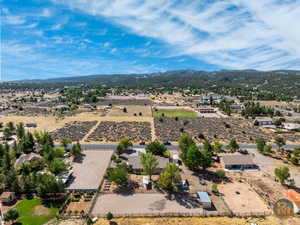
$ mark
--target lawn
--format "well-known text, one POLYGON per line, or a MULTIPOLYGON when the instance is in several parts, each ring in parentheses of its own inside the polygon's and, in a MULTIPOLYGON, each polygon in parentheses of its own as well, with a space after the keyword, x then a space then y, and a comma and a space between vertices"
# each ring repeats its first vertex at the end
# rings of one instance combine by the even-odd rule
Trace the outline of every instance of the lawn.
POLYGON ((156 109, 155 111, 154 109, 152 113, 153 117, 159 117, 163 116, 168 117, 197 117, 197 113, 195 112, 183 109, 156 109))
POLYGON ((51 204, 43 204, 42 200, 39 198, 35 198, 31 199, 27 199, 23 200, 15 206, 18 211, 20 216, 17 222, 21 223, 23 225, 41 225, 45 223, 55 217, 59 209, 53 205, 51 204))

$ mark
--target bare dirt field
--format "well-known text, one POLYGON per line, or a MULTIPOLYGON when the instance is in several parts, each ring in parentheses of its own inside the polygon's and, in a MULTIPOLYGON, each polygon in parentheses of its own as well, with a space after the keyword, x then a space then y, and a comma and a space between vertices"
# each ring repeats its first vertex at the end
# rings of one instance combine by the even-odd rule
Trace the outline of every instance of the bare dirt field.
POLYGON ((164 213, 202 213, 203 209, 198 205, 192 203, 192 199, 185 199, 186 203, 183 199, 173 201, 166 199, 165 195, 158 193, 146 193, 148 194, 140 193, 130 195, 104 194, 97 197, 96 203, 92 210, 92 215, 97 216, 105 216, 107 212, 111 212, 116 215, 118 214, 120 216, 129 214, 134 215, 143 215, 147 214, 152 215, 164 213), (186 204, 189 202, 191 204, 186 204))
POLYGON ((127 105, 125 106, 121 105, 123 106, 115 106, 108 112, 107 116, 120 117, 126 116, 126 117, 130 116, 135 117, 152 117, 151 110, 151 106, 133 105, 127 105), (126 107, 127 111, 128 112, 123 112, 123 108, 126 107))
POLYGON ((235 182, 232 183, 230 183, 224 184, 219 186, 219 190, 223 195, 223 197, 232 212, 235 213, 240 214, 252 212, 250 213, 257 213, 270 212, 271 210, 258 195, 247 183, 235 182))
MULTIPOLYGON (((212 217, 208 218, 125 218, 113 219, 116 225, 250 225, 251 222, 260 225, 296 225, 300 224, 300 218, 289 218, 281 219, 276 217, 256 218, 240 218, 218 217, 212 217)), ((96 225, 109 225, 109 222, 105 219, 98 219, 96 225)), ((70 224, 62 224, 65 225, 72 225, 70 224)))

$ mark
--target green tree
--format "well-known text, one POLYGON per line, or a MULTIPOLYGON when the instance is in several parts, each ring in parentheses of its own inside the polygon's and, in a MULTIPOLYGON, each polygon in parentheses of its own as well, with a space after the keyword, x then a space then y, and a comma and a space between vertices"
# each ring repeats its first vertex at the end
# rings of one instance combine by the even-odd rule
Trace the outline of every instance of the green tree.
POLYGON ((178 184, 180 183, 181 179, 180 174, 180 170, 178 166, 177 167, 175 163, 169 163, 163 170, 160 176, 160 178, 158 182, 159 187, 160 187, 169 191, 172 192, 176 190, 178 184))
POLYGON ((16 134, 18 138, 19 139, 23 138, 23 137, 25 134, 24 124, 21 122, 17 124, 16 127, 16 134))
POLYGON ((266 142, 264 138, 257 138, 256 141, 257 148, 259 152, 263 152, 264 150, 264 148, 266 144, 266 142))
POLYGON ((127 184, 128 178, 128 172, 126 168, 126 167, 121 164, 114 168, 108 168, 107 171, 105 178, 106 179, 114 183, 119 186, 127 184))
POLYGON ((14 123, 10 121, 10 122, 7 123, 6 126, 11 132, 12 133, 16 132, 15 131, 15 128, 14 123))
POLYGON ((225 176, 225 171, 223 170, 218 170, 217 169, 216 174, 219 179, 223 179, 225 176))
POLYGON ((222 148, 223 146, 219 141, 215 141, 212 146, 213 147, 213 151, 216 153, 218 153, 222 152, 222 148))
POLYGON ((199 149, 196 145, 193 145, 189 147, 187 151, 181 154, 180 156, 183 162, 189 169, 194 170, 198 169, 201 163, 201 153, 199 149))
POLYGON ((128 150, 132 145, 133 147, 133 143, 127 138, 122 138, 119 142, 117 148, 117 154, 121 154, 122 151, 125 151, 128 150))
POLYGON ((78 141, 75 145, 73 145, 70 152, 71 154, 75 159, 79 157, 80 156, 82 151, 81 146, 78 141))
POLYGON ((57 176, 58 175, 62 173, 67 171, 68 166, 65 164, 63 160, 59 159, 54 159, 51 163, 50 161, 49 168, 50 172, 51 172, 55 175, 57 176))
POLYGON ((288 167, 281 167, 279 168, 275 168, 274 172, 276 177, 282 185, 285 184, 286 181, 290 178, 290 174, 289 169, 288 167))
POLYGON ((275 142, 278 147, 278 149, 282 149, 280 148, 286 144, 286 142, 284 138, 280 136, 276 136, 275 138, 275 142))
POLYGON ((186 135, 184 135, 180 137, 178 142, 179 144, 179 146, 182 152, 187 152, 187 151, 191 146, 195 145, 195 143, 192 138, 193 137, 186 135))
POLYGON ((227 147, 230 151, 235 152, 240 148, 238 144, 235 139, 232 139, 228 145, 227 146, 227 147))
POLYGON ((43 174, 44 175, 39 175, 36 189, 39 196, 43 197, 42 198, 46 197, 50 194, 55 194, 64 193, 65 191, 65 187, 62 181, 56 179, 56 177, 51 175, 43 174))
POLYGON ((66 152, 68 145, 72 143, 72 140, 69 138, 63 137, 60 139, 60 143, 62 147, 63 147, 66 152))
POLYGON ((5 129, 4 127, 3 134, 5 140, 9 140, 13 134, 9 128, 7 126, 5 129))
POLYGON ((140 160, 143 167, 144 173, 150 176, 150 180, 152 180, 152 176, 157 170, 158 172, 158 162, 156 157, 151 153, 142 153, 140 160))
POLYGON ((155 155, 164 156, 167 150, 166 146, 158 141, 154 141, 150 143, 146 146, 146 151, 151 153, 155 155))
POLYGON ((16 221, 19 216, 19 211, 18 213, 17 209, 13 208, 11 209, 6 213, 4 215, 4 220, 8 222, 12 222, 16 221))
POLYGON ((203 170, 205 170, 209 167, 211 166, 212 162, 212 152, 208 150, 202 149, 204 150, 200 150, 201 155, 200 160, 201 158, 200 162, 200 166, 201 166, 203 170))
POLYGON ((272 152, 272 146, 270 145, 265 145, 263 149, 263 152, 261 152, 265 155, 270 155, 272 152))

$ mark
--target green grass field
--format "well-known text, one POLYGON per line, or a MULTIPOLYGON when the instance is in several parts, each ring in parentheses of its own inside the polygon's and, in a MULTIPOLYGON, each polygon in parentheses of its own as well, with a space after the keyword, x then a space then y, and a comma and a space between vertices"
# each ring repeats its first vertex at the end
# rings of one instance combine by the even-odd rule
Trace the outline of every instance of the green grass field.
POLYGON ((192 111, 190 111, 183 109, 156 109, 158 110, 153 110, 152 114, 154 118, 155 117, 160 117, 164 115, 166 117, 197 117, 197 113, 192 111))
POLYGON ((21 223, 23 225, 41 225, 54 218, 59 209, 53 206, 45 205, 43 205, 42 200, 39 198, 35 198, 31 199, 27 199, 23 200, 15 206, 18 211, 20 216, 17 222, 21 223))

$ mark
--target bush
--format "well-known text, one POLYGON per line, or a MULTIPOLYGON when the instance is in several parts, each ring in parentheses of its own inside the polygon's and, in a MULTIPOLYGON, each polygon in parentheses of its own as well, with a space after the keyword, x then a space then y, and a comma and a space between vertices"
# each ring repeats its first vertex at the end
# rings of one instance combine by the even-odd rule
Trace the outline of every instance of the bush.
POLYGON ((113 218, 113 214, 110 212, 109 211, 106 215, 106 219, 108 220, 112 220, 113 218))
POLYGON ((225 171, 223 170, 217 170, 216 173, 217 177, 221 179, 225 177, 225 171))

